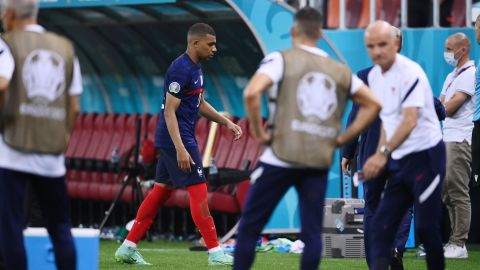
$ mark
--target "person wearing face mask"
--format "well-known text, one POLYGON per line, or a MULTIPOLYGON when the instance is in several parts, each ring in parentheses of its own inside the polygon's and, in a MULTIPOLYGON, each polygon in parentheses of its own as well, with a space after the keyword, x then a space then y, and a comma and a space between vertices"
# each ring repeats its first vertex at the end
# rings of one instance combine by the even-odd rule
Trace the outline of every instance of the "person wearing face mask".
POLYGON ((455 33, 447 38, 445 45, 444 59, 450 65, 455 67, 453 71, 447 75, 441 93, 440 100, 444 104, 447 116, 444 123, 443 130, 447 156, 447 167, 445 179, 443 184, 442 199, 448 210, 452 230, 448 243, 444 249, 444 257, 449 258, 467 258, 468 254, 465 244, 469 233, 471 217, 471 206, 469 194, 469 187, 471 155, 471 139, 473 127, 472 117, 473 113, 473 98, 475 87, 475 73, 476 69, 474 63, 469 57, 470 41, 464 33, 455 33))

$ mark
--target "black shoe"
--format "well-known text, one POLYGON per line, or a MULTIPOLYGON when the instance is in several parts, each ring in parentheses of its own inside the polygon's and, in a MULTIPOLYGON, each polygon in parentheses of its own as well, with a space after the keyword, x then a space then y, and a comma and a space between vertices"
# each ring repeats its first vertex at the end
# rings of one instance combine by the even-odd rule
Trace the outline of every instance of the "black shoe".
POLYGON ((390 269, 393 270, 404 270, 403 263, 403 252, 400 251, 396 248, 395 247, 390 263, 390 269))

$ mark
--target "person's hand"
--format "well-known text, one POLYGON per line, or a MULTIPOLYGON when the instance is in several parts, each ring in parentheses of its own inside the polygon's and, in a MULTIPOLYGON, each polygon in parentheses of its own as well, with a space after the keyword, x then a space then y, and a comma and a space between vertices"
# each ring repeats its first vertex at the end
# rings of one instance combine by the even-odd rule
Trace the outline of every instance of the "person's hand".
POLYGON ((266 145, 270 144, 271 139, 271 135, 262 129, 257 136, 254 132, 254 137, 257 142, 258 143, 262 145, 266 145))
POLYGON ((338 146, 339 147, 344 145, 346 142, 343 136, 344 135, 339 135, 335 138, 336 146, 338 146))
POLYGON ((238 140, 242 136, 243 132, 241 128, 237 125, 230 121, 228 121, 226 125, 226 126, 234 135, 234 141, 238 140))
POLYGON ((367 181, 379 175, 385 167, 387 160, 388 160, 386 156, 378 152, 377 152, 367 160, 363 168, 364 176, 367 181))
POLYGON ((182 171, 187 173, 191 172, 191 164, 194 165, 195 165, 195 163, 188 152, 185 148, 181 148, 183 149, 177 150, 177 162, 179 167, 182 171))
POLYGON ((341 162, 341 166, 342 170, 346 176, 350 176, 350 172, 352 160, 344 158, 342 158, 341 162))

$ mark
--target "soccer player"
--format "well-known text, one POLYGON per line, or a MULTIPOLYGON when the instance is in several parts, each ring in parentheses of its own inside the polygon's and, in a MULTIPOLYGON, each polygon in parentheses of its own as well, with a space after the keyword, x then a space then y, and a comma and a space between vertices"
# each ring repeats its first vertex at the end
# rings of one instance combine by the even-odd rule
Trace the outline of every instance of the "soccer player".
POLYGON ((46 221, 46 227, 53 243, 56 265, 58 269, 76 269, 76 253, 71 231, 68 197, 65 182, 65 167, 64 152, 68 143, 69 134, 74 125, 79 108, 78 96, 82 93, 82 87, 80 67, 76 58, 73 44, 65 38, 49 32, 37 24, 38 0, 3 0, 2 5, 2 21, 5 33, 0 41, 0 208, 0 250, 4 269, 27 270, 27 263, 23 238, 24 220, 24 205, 26 185, 30 186, 37 199, 46 221))
POLYGON ((322 18, 320 12, 312 8, 303 8, 296 13, 291 32, 294 47, 287 50, 267 55, 245 89, 244 98, 252 132, 259 143, 268 145, 251 177, 252 185, 248 195, 240 221, 234 259, 234 269, 249 269, 254 261, 256 240, 278 202, 290 187, 295 187, 299 195, 300 214, 302 227, 300 237, 305 244, 301 262, 301 269, 318 269, 322 247, 321 240, 324 198, 326 189, 328 170, 331 164, 335 147, 343 144, 358 134, 372 122, 380 110, 380 103, 358 77, 353 75, 348 67, 333 60, 322 50, 316 47, 321 36, 322 18), (342 115, 349 97, 360 106, 358 117, 343 134, 339 135, 342 115), (261 94, 271 88, 269 94, 270 134, 263 129, 261 114, 261 94))
POLYGON ((242 134, 241 128, 228 119, 217 112, 203 97, 204 90, 203 86, 204 80, 200 62, 211 59, 217 51, 216 46, 216 36, 213 28, 204 23, 196 23, 190 27, 187 37, 188 44, 187 51, 172 62, 165 75, 164 98, 161 114, 156 130, 155 139, 155 146, 161 151, 157 166, 156 182, 153 188, 140 207, 131 230, 123 244, 119 247, 115 254, 116 260, 120 262, 143 265, 148 264, 142 257, 136 248, 136 246, 151 225, 155 216, 162 205, 170 196, 174 188, 186 187, 190 197, 190 210, 194 221, 205 241, 208 251, 208 265, 232 265, 233 257, 225 253, 219 244, 213 219, 209 212, 206 180, 203 174, 202 161, 195 136, 195 124, 199 113, 210 120, 225 126, 234 134, 234 140, 238 140, 242 134))
POLYGON ((407 209, 413 204, 415 209, 416 227, 420 240, 425 245, 427 256, 427 265, 429 269, 445 269, 440 229, 442 204, 441 199, 441 186, 445 172, 445 146, 442 140, 442 135, 434 107, 433 94, 426 74, 419 65, 406 57, 397 53, 399 44, 391 25, 384 21, 378 21, 368 26, 365 33, 365 44, 371 58, 375 65, 368 76, 369 85, 382 102, 383 107, 381 113, 382 127, 380 139, 376 153, 367 160, 363 169, 366 179, 371 179, 383 172, 388 178, 383 197, 372 220, 372 235, 370 243, 374 269, 388 269, 395 235, 401 220, 407 209))

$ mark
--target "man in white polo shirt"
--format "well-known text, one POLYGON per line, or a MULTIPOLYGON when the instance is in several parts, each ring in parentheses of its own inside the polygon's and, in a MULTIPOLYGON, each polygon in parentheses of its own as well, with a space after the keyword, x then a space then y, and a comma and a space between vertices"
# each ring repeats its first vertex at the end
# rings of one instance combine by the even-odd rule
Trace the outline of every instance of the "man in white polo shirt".
POLYGON ((444 269, 445 265, 439 225, 441 220, 442 203, 441 198, 441 185, 445 172, 445 149, 440 128, 434 107, 433 94, 426 74, 417 63, 397 53, 399 44, 391 25, 384 21, 378 21, 368 26, 365 35, 365 43, 369 54, 375 65, 368 77, 369 86, 382 101, 382 109, 380 115, 383 124, 377 152, 367 160, 363 168, 367 181, 384 172, 388 179, 382 199, 373 217, 370 243, 374 269, 388 269, 395 235, 402 218, 408 208, 414 203, 417 233, 427 252, 427 269, 444 269))
POLYGON ((444 140, 446 144, 447 162, 447 169, 443 186, 442 199, 448 210, 451 227, 451 233, 448 244, 446 245, 444 254, 446 258, 467 258, 468 254, 465 244, 469 234, 471 215, 471 206, 469 194, 469 189, 471 154, 471 142, 473 126, 472 118, 473 112, 473 97, 475 90, 475 65, 469 56, 471 42, 464 33, 457 33, 448 37, 445 44, 444 58, 447 63, 455 67, 447 76, 442 89, 440 100, 444 104, 447 116, 443 126, 444 140))

